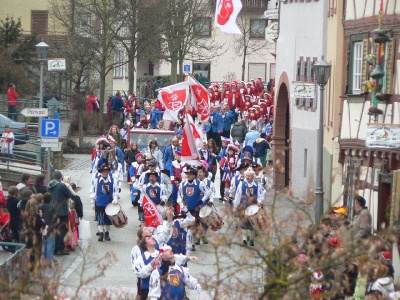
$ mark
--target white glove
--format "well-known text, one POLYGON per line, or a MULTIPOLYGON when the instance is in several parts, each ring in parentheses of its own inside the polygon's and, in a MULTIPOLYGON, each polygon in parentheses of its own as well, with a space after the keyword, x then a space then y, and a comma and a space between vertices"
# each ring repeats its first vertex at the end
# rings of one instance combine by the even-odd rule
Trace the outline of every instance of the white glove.
POLYGON ((181 208, 181 212, 186 213, 188 212, 188 210, 186 206, 184 206, 181 208))
POLYGON ((201 284, 197 284, 195 288, 195 290, 198 292, 196 293, 201 293, 202 289, 200 285, 201 284))
POLYGON ((118 200, 114 199, 112 202, 112 204, 116 205, 117 203, 118 205, 118 200))

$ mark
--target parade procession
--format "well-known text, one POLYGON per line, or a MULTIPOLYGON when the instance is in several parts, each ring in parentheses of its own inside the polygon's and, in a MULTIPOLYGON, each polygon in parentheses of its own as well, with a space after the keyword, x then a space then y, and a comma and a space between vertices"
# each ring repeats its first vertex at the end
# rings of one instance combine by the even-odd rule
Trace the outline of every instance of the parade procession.
POLYGON ((272 134, 273 96, 273 84, 269 84, 267 91, 260 78, 247 84, 234 81, 221 87, 217 82, 207 89, 188 73, 185 81, 155 90, 157 98, 149 103, 145 101, 142 109, 134 95, 124 101, 124 113, 120 114, 117 125, 112 125, 108 133, 98 138, 92 153, 92 186, 90 194, 92 208, 96 215, 98 242, 111 241, 110 227, 123 228, 133 214, 124 211, 119 203, 128 199, 121 199, 121 188, 129 187, 132 206, 137 209, 138 244, 132 248, 131 257, 132 268, 138 279, 138 295, 143 299, 161 292, 157 277, 151 272, 154 268, 163 267, 165 254, 170 250, 176 257, 175 263, 179 264, 175 271, 178 277, 182 275, 187 288, 201 289, 196 279, 186 275, 187 261, 197 261, 196 257, 192 255, 201 250, 195 246, 217 243, 214 237, 233 216, 235 223, 228 226, 240 233, 240 243, 244 246, 254 246, 256 237, 262 235, 267 226, 267 212, 264 207, 270 186, 266 172, 271 163, 269 138, 272 134), (243 128, 243 136, 238 135, 238 141, 231 138, 231 130, 237 122, 243 128), (143 123, 154 124, 155 129, 142 127, 143 123), (134 112, 128 115, 126 111, 134 112), (258 135, 251 134, 252 130, 258 135))
POLYGON ((0 13, 0 123, 1 133, 0 170, 0 299, 43 300, 243 300, 400 300, 400 0, 146 0, 14 0, 3 1, 0 13))

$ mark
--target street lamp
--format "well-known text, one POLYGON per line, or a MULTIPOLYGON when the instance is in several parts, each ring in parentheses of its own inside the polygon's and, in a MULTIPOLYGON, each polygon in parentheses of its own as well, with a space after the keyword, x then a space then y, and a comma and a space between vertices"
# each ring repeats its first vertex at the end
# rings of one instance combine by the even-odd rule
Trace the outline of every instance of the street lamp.
MULTIPOLYGON (((45 43, 44 42, 40 42, 40 43, 36 45, 37 55, 40 62, 40 83, 39 104, 39 108, 43 108, 43 81, 44 63, 46 60, 49 46, 45 43)), ((40 116, 38 119, 38 135, 41 135, 41 125, 42 119, 40 116)), ((51 181, 50 180, 50 173, 48 170, 47 178, 47 182, 51 181)))
POLYGON ((331 69, 331 65, 326 62, 322 55, 322 60, 315 63, 314 66, 314 71, 317 84, 320 86, 320 97, 319 114, 320 112, 319 121, 319 126, 317 146, 317 184, 316 189, 315 222, 319 222, 323 214, 323 194, 324 196, 323 187, 323 154, 324 132, 323 126, 324 110, 324 90, 330 76, 331 69))

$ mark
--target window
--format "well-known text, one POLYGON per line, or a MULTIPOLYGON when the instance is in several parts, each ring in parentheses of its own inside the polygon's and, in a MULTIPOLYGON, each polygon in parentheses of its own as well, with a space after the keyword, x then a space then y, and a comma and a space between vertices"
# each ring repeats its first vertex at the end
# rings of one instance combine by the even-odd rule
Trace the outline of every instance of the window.
POLYGON ((363 52, 363 42, 355 42, 353 45, 353 60, 352 81, 352 90, 353 94, 357 94, 361 93, 362 75, 363 52))
POLYGON ((205 37, 210 37, 211 35, 211 18, 209 17, 201 17, 203 18, 199 18, 194 24, 194 33, 196 36, 205 37))
POLYGON ((260 39, 264 39, 265 37, 266 19, 253 19, 251 20, 250 21, 250 38, 260 39))
POLYGON ((77 24, 76 29, 77 33, 82 36, 85 37, 89 37, 90 35, 90 22, 91 24, 90 14, 86 14, 82 13, 77 16, 78 18, 76 24, 77 24))
POLYGON ((256 79, 259 77, 266 81, 266 64, 264 63, 249 63, 248 66, 248 81, 250 81, 250 79, 256 79))
POLYGON ((275 79, 276 73, 276 64, 274 63, 270 63, 270 72, 269 72, 270 74, 269 79, 275 79))
POLYGON ((208 82, 210 78, 210 72, 211 64, 208 62, 195 62, 194 60, 193 65, 193 72, 198 74, 199 77, 201 74, 203 82, 208 82))
POLYGON ((350 36, 349 44, 348 69, 347 80, 346 93, 349 94, 355 94, 355 95, 363 93, 367 91, 363 82, 369 79, 369 75, 368 73, 369 67, 365 58, 365 56, 372 50, 369 50, 369 40, 368 42, 369 34, 367 33, 361 33, 350 36))
POLYGON ((122 49, 116 49, 115 51, 114 58, 114 62, 113 77, 127 77, 127 54, 125 49, 121 48, 122 49))
POLYGON ((31 13, 31 31, 32 33, 41 34, 47 34, 48 30, 48 11, 46 10, 32 10, 31 13))

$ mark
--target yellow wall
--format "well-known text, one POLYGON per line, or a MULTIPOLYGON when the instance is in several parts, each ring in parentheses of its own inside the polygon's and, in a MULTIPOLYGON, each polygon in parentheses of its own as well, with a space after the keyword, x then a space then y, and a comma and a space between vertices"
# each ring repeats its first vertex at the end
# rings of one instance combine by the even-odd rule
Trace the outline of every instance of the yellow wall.
POLYGON ((48 34, 55 34, 55 26, 54 21, 51 17, 51 5, 49 0, 0 0, 0 20, 4 20, 6 16, 13 16, 15 20, 21 17, 22 29, 24 34, 29 34, 31 29, 31 10, 49 10, 48 27, 48 34))
POLYGON ((342 167, 338 160, 339 151, 338 138, 340 126, 340 108, 341 98, 343 91, 342 81, 344 64, 343 65, 344 49, 344 31, 342 23, 343 13, 343 1, 336 1, 336 13, 332 16, 328 17, 327 28, 327 61, 332 64, 331 79, 326 87, 326 99, 330 98, 330 103, 326 102, 325 113, 324 147, 331 157, 332 155, 331 177, 326 179, 330 181, 330 197, 332 205, 337 205, 336 201, 341 201, 342 187, 342 167), (328 113, 330 121, 328 124, 328 113))

